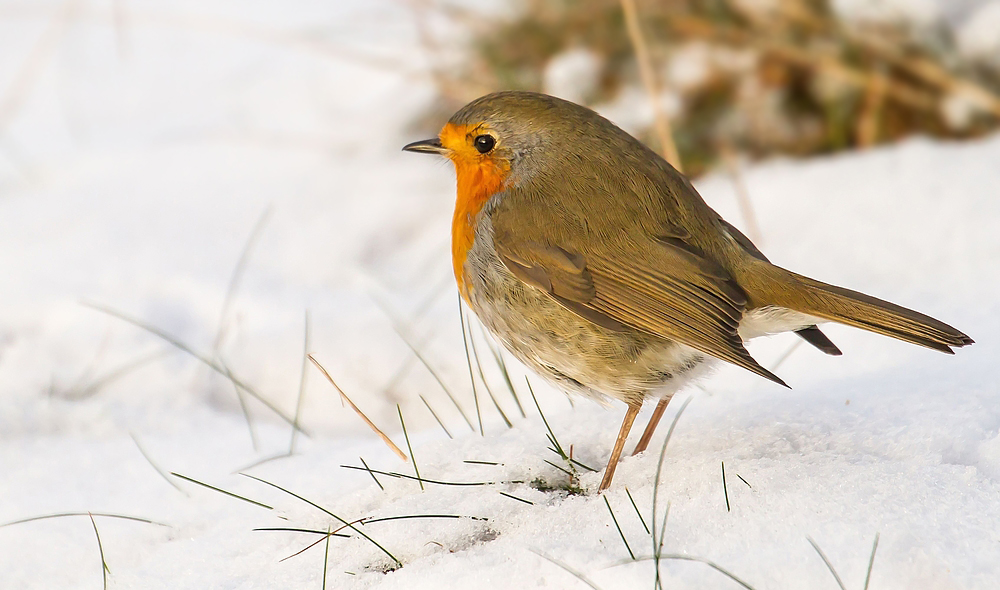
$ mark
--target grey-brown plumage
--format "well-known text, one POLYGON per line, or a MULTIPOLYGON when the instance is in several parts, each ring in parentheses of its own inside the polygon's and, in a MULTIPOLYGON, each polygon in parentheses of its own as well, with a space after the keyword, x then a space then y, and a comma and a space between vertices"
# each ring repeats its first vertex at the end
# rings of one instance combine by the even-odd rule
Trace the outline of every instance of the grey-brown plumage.
POLYGON ((841 353, 815 325, 820 321, 835 321, 946 352, 973 342, 964 333, 926 315, 853 291, 819 282, 772 265, 748 239, 707 205, 686 178, 650 149, 593 111, 556 98, 533 93, 507 92, 479 98, 454 115, 449 125, 466 130, 469 146, 490 147, 480 155, 465 155, 462 138, 411 144, 408 149, 446 153, 460 166, 493 165, 509 171, 501 187, 468 222, 475 228, 475 239, 460 270, 470 304, 489 329, 521 360, 565 388, 598 396, 605 395, 623 400, 631 406, 601 489, 607 486, 627 431, 644 397, 669 397, 713 357, 729 362, 783 385, 783 381, 755 361, 744 348, 744 340, 767 333, 794 331, 828 355, 841 353))

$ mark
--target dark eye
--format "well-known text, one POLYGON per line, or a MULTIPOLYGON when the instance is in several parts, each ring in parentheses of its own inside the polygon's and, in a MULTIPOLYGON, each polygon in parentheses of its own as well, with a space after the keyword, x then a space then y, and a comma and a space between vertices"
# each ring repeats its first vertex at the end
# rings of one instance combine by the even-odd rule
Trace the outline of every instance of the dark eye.
POLYGON ((478 152, 482 154, 485 154, 491 151, 495 145, 495 139, 490 135, 484 134, 476 137, 474 141, 474 145, 478 152))

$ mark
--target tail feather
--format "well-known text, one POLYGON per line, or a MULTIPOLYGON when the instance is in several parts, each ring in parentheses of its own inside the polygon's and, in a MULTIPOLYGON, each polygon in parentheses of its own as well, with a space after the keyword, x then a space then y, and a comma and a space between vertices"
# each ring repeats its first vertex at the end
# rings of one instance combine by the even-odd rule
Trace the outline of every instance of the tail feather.
POLYGON ((817 326, 813 325, 802 329, 796 330, 796 334, 815 347, 826 354, 834 356, 841 356, 842 352, 817 326))
POLYGON ((964 333, 945 323, 910 309, 858 292, 825 283, 770 265, 772 279, 761 294, 754 296, 755 300, 784 307, 820 318, 856 327, 943 352, 953 354, 951 349, 973 344, 973 340, 964 333))

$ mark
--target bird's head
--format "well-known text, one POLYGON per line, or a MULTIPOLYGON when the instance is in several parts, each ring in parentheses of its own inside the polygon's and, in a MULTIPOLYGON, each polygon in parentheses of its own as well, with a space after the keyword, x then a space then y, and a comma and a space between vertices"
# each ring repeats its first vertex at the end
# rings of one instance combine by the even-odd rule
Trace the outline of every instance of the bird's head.
POLYGON ((454 114, 436 138, 414 142, 402 147, 406 151, 435 154, 447 157, 455 164, 459 185, 459 200, 491 195, 507 186, 528 180, 541 171, 555 171, 566 158, 578 159, 596 146, 588 145, 587 138, 600 138, 603 127, 616 128, 591 110, 557 98, 533 92, 508 91, 487 95, 473 101, 454 114), (475 194, 485 191, 488 195, 475 194))

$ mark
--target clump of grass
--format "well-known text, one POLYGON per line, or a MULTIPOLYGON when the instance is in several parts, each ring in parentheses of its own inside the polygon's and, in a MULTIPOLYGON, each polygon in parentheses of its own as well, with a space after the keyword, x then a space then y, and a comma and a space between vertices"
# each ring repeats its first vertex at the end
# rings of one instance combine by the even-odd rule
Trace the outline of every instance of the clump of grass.
MULTIPOLYGON (((684 171, 696 176, 717 164, 726 145, 753 156, 822 154, 892 142, 911 135, 956 138, 980 137, 1000 127, 1000 67, 991 61, 963 56, 944 22, 923 26, 905 22, 873 24, 847 19, 833 9, 831 0, 777 0, 761 3, 703 0, 641 3, 640 21, 653 71, 667 71, 673 59, 702 59, 703 76, 667 86, 681 107, 671 122, 684 171), (965 105, 962 115, 955 115, 955 104, 965 105)), ((545 91, 545 70, 554 59, 566 52, 584 50, 595 56, 596 70, 580 99, 591 106, 612 103, 624 88, 639 87, 644 68, 641 60, 637 61, 630 42, 627 14, 622 0, 528 0, 513 18, 480 27, 476 18, 469 18, 473 39, 467 67, 441 72, 442 95, 451 99, 448 109, 489 91, 507 89, 545 91)), ((656 135, 653 122, 638 134, 648 144, 656 135)))
POLYGON ((403 567, 403 563, 398 559, 384 547, 376 541, 355 526, 356 521, 351 522, 344 519, 322 506, 300 495, 290 491, 278 485, 260 478, 247 474, 240 474, 246 477, 254 480, 279 490, 308 504, 332 517, 368 541, 391 559, 398 568, 403 567))
POLYGON ((579 466, 593 472, 593 469, 572 458, 570 454, 565 451, 545 417, 529 380, 525 377, 528 388, 537 410, 547 430, 546 436, 552 446, 548 448, 562 459, 566 467, 562 468, 550 462, 545 462, 566 474, 567 478, 564 483, 553 484, 539 477, 532 480, 531 485, 541 491, 562 491, 572 495, 580 495, 585 494, 585 490, 579 484, 579 473, 575 467, 579 466))

